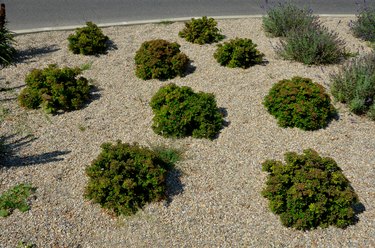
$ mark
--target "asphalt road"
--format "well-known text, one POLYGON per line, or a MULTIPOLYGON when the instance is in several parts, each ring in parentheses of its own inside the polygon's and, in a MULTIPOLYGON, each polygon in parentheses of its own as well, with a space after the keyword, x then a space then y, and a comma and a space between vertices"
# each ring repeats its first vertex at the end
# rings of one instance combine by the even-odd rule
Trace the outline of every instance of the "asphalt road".
MULTIPOLYGON (((179 17, 220 16, 245 15, 256 15, 265 14, 265 8, 266 2, 273 2, 264 0, 1 0, 6 4, 8 28, 14 31, 19 30, 35 28, 54 27, 77 25, 82 25, 87 21, 92 21, 96 23, 103 23, 124 22, 144 20, 163 19, 167 19, 179 17)), ((365 0, 296 0, 295 2, 301 6, 306 6, 313 9, 314 13, 319 14, 356 14, 358 8, 357 3, 365 0)), ((367 1, 375 4, 375 0, 367 0, 367 1)))

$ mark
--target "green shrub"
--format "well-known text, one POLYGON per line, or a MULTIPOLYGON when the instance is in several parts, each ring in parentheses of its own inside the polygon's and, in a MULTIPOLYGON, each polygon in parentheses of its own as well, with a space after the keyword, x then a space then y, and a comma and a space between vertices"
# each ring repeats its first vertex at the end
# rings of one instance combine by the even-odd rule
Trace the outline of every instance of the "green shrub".
POLYGON ((98 157, 94 160, 90 166, 86 168, 86 172, 89 178, 85 193, 85 197, 92 200, 117 215, 129 215, 133 214, 143 207, 147 203, 161 200, 165 198, 166 184, 165 179, 168 171, 178 159, 171 160, 170 157, 175 157, 172 150, 167 151, 163 155, 150 149, 141 147, 137 144, 126 144, 118 140, 116 144, 106 143, 101 145, 102 150, 98 157))
POLYGON ((342 172, 340 168, 332 158, 326 157, 321 158, 315 150, 308 149, 301 155, 291 152, 285 153, 285 160, 286 164, 283 165, 281 161, 269 160, 263 162, 262 167, 263 171, 269 172, 266 185, 262 192, 263 196, 269 199, 269 206, 272 212, 279 215, 283 225, 303 230, 319 227, 326 227, 333 225, 340 228, 344 228, 354 223, 356 213, 353 207, 359 203, 358 198, 349 181, 342 172))
POLYGON ((6 217, 10 215, 13 211, 13 210, 18 209, 22 212, 28 211, 30 208, 27 201, 31 194, 35 192, 36 189, 34 188, 29 184, 20 184, 18 185, 17 185, 0 195, 0 216, 2 217, 6 217))
POLYGON ((294 77, 291 79, 285 79, 280 81, 273 86, 264 100, 263 104, 267 108, 268 112, 278 119, 278 124, 282 127, 297 127, 306 130, 315 130, 321 128, 326 127, 329 120, 336 112, 334 108, 331 104, 330 97, 325 92, 324 88, 320 85, 316 83, 313 83, 311 79, 299 77, 294 77))
POLYGON ((214 95, 202 92, 196 93, 189 87, 184 86, 180 87, 174 84, 168 84, 160 89, 152 98, 150 104, 155 115, 153 119, 153 123, 152 127, 155 133, 168 137, 179 137, 192 136, 196 138, 214 138, 215 136, 221 128, 223 123, 223 118, 217 107, 214 95))
POLYGON ((6 66, 12 64, 14 61, 16 53, 16 49, 12 46, 15 44, 14 37, 11 31, 9 31, 4 25, 0 30, 0 65, 2 66, 6 66))
POLYGON ((351 28, 355 36, 369 42, 375 42, 375 5, 371 6, 368 6, 363 8, 361 12, 357 15, 357 19, 353 22, 352 23, 351 28))
POLYGON ((272 6, 271 8, 267 10, 267 14, 263 18, 263 27, 266 32, 271 35, 275 37, 285 37, 289 31, 298 28, 305 27, 309 26, 318 21, 318 17, 313 15, 311 10, 301 9, 294 4, 290 2, 279 2, 276 6, 272 6))
POLYGON ((337 33, 330 31, 325 27, 318 24, 308 26, 294 29, 289 31, 284 39, 283 38, 276 52, 285 59, 298 61, 308 65, 332 64, 337 63, 344 58, 346 58, 352 54, 346 51, 345 45, 345 41, 339 38, 337 33))
POLYGON ((79 109, 89 97, 91 87, 88 80, 83 77, 75 78, 83 71, 79 68, 73 68, 65 67, 60 69, 55 65, 50 65, 44 69, 34 69, 27 75, 25 81, 27 87, 22 90, 18 98, 21 106, 28 108, 35 109, 41 107, 48 113, 55 113, 59 110, 67 111, 72 110, 79 109))
POLYGON ((180 52, 180 45, 177 43, 171 43, 165 40, 159 39, 144 42, 136 53, 135 57, 136 69, 136 76, 140 78, 145 80, 150 79, 169 79, 173 78, 177 76, 183 76, 183 75, 188 64, 189 58, 185 54, 180 52))
POLYGON ((179 32, 179 37, 183 38, 192 43, 200 44, 200 45, 204 44, 217 42, 223 39, 224 35, 220 34, 220 30, 217 27, 217 23, 214 18, 208 18, 204 15, 202 18, 196 19, 192 18, 191 21, 185 23, 185 28, 179 32))
POLYGON ((19 241, 19 243, 18 243, 16 248, 36 248, 38 247, 34 244, 29 242, 19 241))
POLYGON ((218 44, 216 52, 214 53, 214 57, 222 66, 226 66, 232 68, 236 67, 247 68, 256 64, 262 63, 264 55, 256 49, 257 45, 253 43, 251 39, 244 39, 236 38, 222 44, 218 44))
POLYGON ((75 34, 69 35, 68 39, 69 43, 68 47, 74 54, 93 55, 104 54, 108 47, 108 42, 109 38, 103 34, 100 28, 95 24, 91 22, 87 22, 85 27, 77 28, 75 34))
POLYGON ((343 66, 340 71, 331 75, 331 94, 339 101, 348 104, 351 111, 356 114, 367 114, 371 119, 375 120, 374 112, 375 108, 375 52, 359 58, 354 59, 343 66))

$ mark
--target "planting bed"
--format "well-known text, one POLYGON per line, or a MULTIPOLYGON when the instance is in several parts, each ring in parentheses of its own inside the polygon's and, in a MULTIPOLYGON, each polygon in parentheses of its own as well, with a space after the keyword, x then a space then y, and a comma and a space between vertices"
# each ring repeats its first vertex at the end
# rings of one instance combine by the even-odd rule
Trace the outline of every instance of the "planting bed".
MULTIPOLYGON (((0 247, 15 247, 19 241, 29 242, 41 247, 302 247, 375 247, 375 122, 363 117, 351 114, 344 104, 333 102, 339 114, 326 128, 315 131, 305 131, 295 128, 281 128, 274 117, 267 112, 262 102, 272 86, 280 80, 296 76, 307 77, 324 86, 329 94, 329 73, 338 70, 339 65, 311 66, 283 60, 276 56, 274 49, 280 38, 269 38, 264 34, 261 18, 232 20, 218 20, 218 26, 226 37, 223 41, 235 38, 251 38, 267 62, 247 69, 221 67, 213 56, 217 44, 203 45, 192 44, 179 37, 178 32, 184 27, 184 23, 160 24, 103 28, 103 32, 114 43, 107 54, 96 57, 92 56, 75 55, 69 52, 67 38, 73 31, 50 32, 16 36, 17 50, 21 51, 21 62, 0 70, 0 87, 13 89, 0 92, 1 135, 6 138, 5 146, 13 150, 0 169, 0 194, 18 183, 28 182, 37 188, 29 211, 22 213, 17 210, 6 218, 0 218, 0 247), (267 159, 282 160, 286 151, 300 152, 311 147, 322 156, 329 156, 335 160, 351 183, 365 209, 359 216, 359 222, 344 229, 331 227, 304 232, 284 227, 277 216, 268 209, 268 201, 260 193, 264 187, 267 173, 262 172, 261 163, 267 159), (184 150, 183 159, 175 165, 178 171, 168 176, 168 200, 147 205, 144 210, 131 217, 115 217, 83 198, 83 193, 88 179, 84 170, 100 152, 102 142, 113 142, 119 139, 128 143, 136 142, 144 146, 166 145, 184 150), (215 140, 186 138, 182 139, 167 139, 154 133, 151 127, 153 114, 149 102, 158 89, 169 82, 214 94, 219 108, 225 115, 226 124, 215 140), (25 110, 18 106, 17 97, 24 85, 25 76, 32 68, 42 68, 54 63, 63 66, 79 66, 90 63, 92 68, 83 72, 84 77, 93 79, 96 90, 92 101, 83 109, 50 116, 41 110, 25 110), (192 60, 188 75, 165 81, 153 80, 144 81, 135 76, 134 54, 143 42, 152 39, 163 39, 181 44, 180 50, 192 60)), ((348 50, 362 54, 368 53, 371 49, 351 34, 348 24, 352 18, 320 18, 330 30, 335 30, 347 43, 348 50)))

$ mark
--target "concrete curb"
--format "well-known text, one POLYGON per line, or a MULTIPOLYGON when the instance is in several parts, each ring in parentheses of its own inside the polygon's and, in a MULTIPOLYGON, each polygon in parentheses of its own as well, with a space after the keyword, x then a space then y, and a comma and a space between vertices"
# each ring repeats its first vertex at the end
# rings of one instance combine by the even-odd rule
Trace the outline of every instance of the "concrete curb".
MULTIPOLYGON (((177 18, 157 19, 147 20, 133 21, 129 21, 109 23, 96 24, 100 27, 125 26, 135 25, 148 24, 153 24, 167 22, 181 22, 191 20, 191 18, 201 18, 201 16, 196 17, 185 17, 177 18)), ((16 30, 12 30, 15 36, 19 35, 35 33, 43 32, 56 31, 65 31, 74 30, 77 28, 83 27, 86 25, 71 25, 73 26, 50 27, 37 28, 33 29, 16 30)), ((259 18, 260 18, 264 15, 235 15, 233 16, 209 16, 218 20, 231 19, 259 18)), ((349 14, 323 14, 317 16, 324 17, 354 17, 357 15, 349 14)))

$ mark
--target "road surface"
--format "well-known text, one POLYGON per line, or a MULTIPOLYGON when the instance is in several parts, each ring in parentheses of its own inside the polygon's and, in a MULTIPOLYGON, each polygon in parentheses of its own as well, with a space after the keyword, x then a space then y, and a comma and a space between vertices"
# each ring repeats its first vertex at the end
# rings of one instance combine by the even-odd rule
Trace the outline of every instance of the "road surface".
MULTIPOLYGON (((2 0, 6 5, 8 24, 8 28, 12 30, 18 30, 49 27, 58 27, 76 25, 83 25, 87 21, 92 21, 96 23, 108 23, 160 19, 169 19, 179 17, 222 16, 245 15, 258 15, 265 14, 266 0, 2 0)), ((297 0, 296 3, 301 6, 306 6, 312 8, 316 14, 356 14, 358 9, 357 2, 363 2, 363 0, 297 0)), ((367 0, 367 2, 375 3, 375 0, 367 0)))

